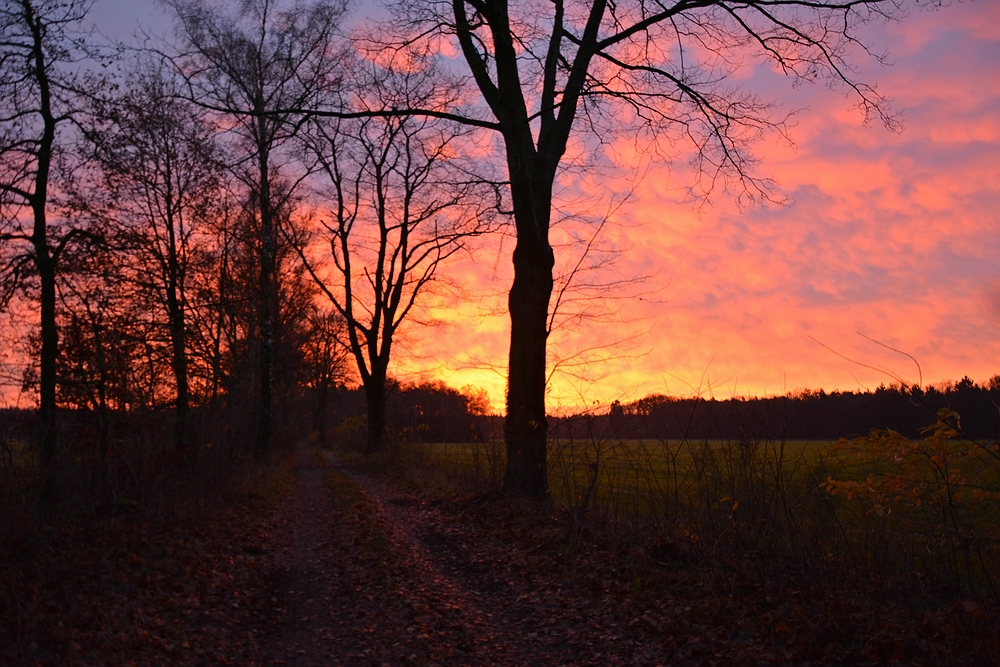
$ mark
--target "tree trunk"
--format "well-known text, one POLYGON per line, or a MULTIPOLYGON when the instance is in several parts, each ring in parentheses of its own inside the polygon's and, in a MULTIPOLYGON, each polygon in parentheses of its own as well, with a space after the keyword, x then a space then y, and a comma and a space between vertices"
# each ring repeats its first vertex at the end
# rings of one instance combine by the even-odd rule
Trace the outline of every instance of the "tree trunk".
MULTIPOLYGON (((269 157, 265 146, 261 144, 258 148, 259 190, 259 212, 261 224, 261 249, 259 283, 260 354, 259 415, 256 449, 256 455, 260 458, 267 456, 271 449, 272 431, 272 363, 274 336, 274 320, 276 316, 275 275, 276 244, 270 188, 269 157)), ((262 115, 259 119, 259 137, 265 136, 265 120, 262 115)))
MULTIPOLYGON (((40 313, 41 335, 39 398, 40 416, 40 427, 39 460, 43 478, 41 492, 44 503, 52 499, 55 489, 54 472, 57 448, 56 415, 57 408, 56 395, 57 382, 56 367, 58 352, 58 331, 56 321, 56 292, 54 263, 48 255, 48 250, 44 246, 44 212, 42 212, 42 244, 36 243, 36 265, 39 271, 40 285, 40 313)), ((38 228, 36 215, 36 234, 38 228)))
POLYGON ((324 378, 319 381, 314 389, 313 396, 313 431, 317 433, 320 445, 326 445, 326 418, 327 400, 329 385, 328 381, 324 378))
POLYGON ((386 369, 374 369, 364 385, 367 408, 367 435, 364 455, 368 456, 383 450, 386 424, 385 419, 385 412, 386 408, 385 393, 386 369))
POLYGON ((34 14, 33 8, 25 4, 26 18, 31 30, 33 42, 32 63, 39 93, 39 109, 43 122, 42 136, 38 144, 34 191, 31 197, 33 220, 32 240, 35 266, 38 271, 40 287, 40 330, 41 338, 39 400, 40 414, 40 433, 39 454, 43 478, 41 496, 43 503, 51 502, 55 489, 54 471, 57 448, 56 420, 57 416, 57 378, 58 332, 56 318, 56 259, 49 247, 47 220, 47 191, 57 122, 52 110, 51 90, 44 46, 44 24, 34 14))
POLYGON ((190 403, 187 368, 187 361, 184 340, 184 330, 183 315, 180 315, 180 322, 175 321, 171 327, 173 362, 173 367, 176 385, 176 405, 174 443, 175 451, 182 452, 191 457, 193 462, 194 452, 187 452, 187 420, 190 403))
MULTIPOLYGON (((537 163, 531 168, 517 169, 518 160, 509 160, 512 196, 518 235, 513 257, 515 275, 508 302, 511 320, 511 336, 505 429, 507 464, 504 479, 504 490, 542 498, 548 494, 546 453, 547 441, 547 425, 545 405, 546 365, 546 346, 548 331, 548 308, 553 286, 554 256, 548 240, 552 178, 546 178, 548 170, 540 169, 537 163)), ((519 162, 528 167, 526 159, 519 162)))
POLYGON ((108 398, 109 372, 106 351, 106 343, 102 334, 100 316, 96 316, 88 309, 88 318, 95 344, 97 370, 97 402, 96 409, 100 430, 98 449, 102 484, 106 481, 107 467, 110 439, 110 410, 108 398))
POLYGON ((193 453, 187 451, 187 418, 190 399, 187 368, 186 343, 186 330, 183 299, 180 284, 180 270, 178 265, 176 244, 172 220, 168 228, 169 246, 168 271, 170 276, 167 287, 167 305, 172 354, 172 369, 174 374, 176 387, 176 404, 175 415, 174 448, 177 453, 183 453, 193 459, 193 453))

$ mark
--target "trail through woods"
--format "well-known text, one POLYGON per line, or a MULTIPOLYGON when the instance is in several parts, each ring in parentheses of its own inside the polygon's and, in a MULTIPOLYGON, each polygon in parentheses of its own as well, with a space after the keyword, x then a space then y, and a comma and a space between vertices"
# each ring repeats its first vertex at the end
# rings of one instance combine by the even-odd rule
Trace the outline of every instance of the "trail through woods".
POLYGON ((475 526, 441 511, 442 500, 429 500, 371 477, 326 455, 328 464, 357 485, 356 495, 339 493, 326 482, 323 468, 310 453, 302 452, 297 466, 300 483, 277 511, 270 539, 274 546, 272 591, 277 602, 274 633, 263 641, 263 663, 408 665, 634 664, 642 655, 634 642, 619 644, 613 627, 602 626, 602 619, 580 614, 580 603, 565 599, 558 588, 543 587, 516 572, 527 563, 514 545, 498 544, 496 537, 479 534, 475 526))
POLYGON ((0 560, 0 665, 292 665, 497 667, 537 665, 986 665, 1000 656, 1000 630, 995 613, 968 599, 911 606, 827 580, 811 584, 792 567, 769 576, 730 564, 710 564, 682 545, 641 540, 606 541, 570 516, 479 493, 433 490, 371 475, 322 451, 303 449, 295 454, 294 469, 241 501, 183 524, 156 529, 134 511, 57 536, 42 534, 0 560))

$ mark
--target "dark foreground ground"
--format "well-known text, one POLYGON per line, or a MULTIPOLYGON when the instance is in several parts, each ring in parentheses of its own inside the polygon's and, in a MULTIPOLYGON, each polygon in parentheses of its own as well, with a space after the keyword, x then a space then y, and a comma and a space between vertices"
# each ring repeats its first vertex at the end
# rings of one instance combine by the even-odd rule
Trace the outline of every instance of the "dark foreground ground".
POLYGON ((483 496, 421 491, 364 473, 321 452, 302 449, 283 483, 203 521, 165 530, 89 529, 86 534, 39 539, 0 565, 0 665, 29 665, 831 665, 1000 665, 1000 629, 996 615, 968 599, 934 603, 920 611, 831 583, 813 591, 796 583, 794 575, 763 585, 760 578, 707 566, 675 544, 620 547, 603 543, 564 516, 483 496))

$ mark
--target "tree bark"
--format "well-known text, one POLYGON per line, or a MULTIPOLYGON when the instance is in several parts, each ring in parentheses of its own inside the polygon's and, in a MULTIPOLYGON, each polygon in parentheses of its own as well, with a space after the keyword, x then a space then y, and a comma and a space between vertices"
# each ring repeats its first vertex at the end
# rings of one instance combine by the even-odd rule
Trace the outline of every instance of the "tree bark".
MULTIPOLYGON (((259 282, 260 355, 259 402, 259 416, 256 446, 256 455, 260 458, 266 457, 271 450, 272 432, 272 363, 274 336, 274 321, 277 306, 275 269, 276 243, 270 187, 270 178, 268 146, 263 139, 267 134, 267 118, 259 110, 258 127, 259 211, 261 226, 261 248, 259 282)), ((259 103, 258 109, 262 109, 264 103, 259 103)))
POLYGON ((172 368, 175 376, 176 398, 174 444, 175 452, 186 453, 187 445, 187 418, 189 403, 189 393, 186 346, 186 327, 184 305, 184 283, 178 255, 178 242, 173 215, 167 215, 167 292, 166 296, 172 352, 172 368))
MULTIPOLYGON (((508 164, 517 233, 517 241, 513 256, 515 276, 508 300, 511 325, 505 431, 507 462, 504 479, 504 490, 534 497, 548 496, 546 451, 547 445, 547 425, 545 405, 546 370, 546 347, 548 332, 548 309, 553 286, 554 255, 548 238, 552 186, 555 170, 546 169, 541 158, 530 148, 531 159, 518 159, 518 153, 511 151, 508 142, 508 164)), ((531 142, 530 135, 521 139, 531 142)))
POLYGON ((55 487, 54 472, 57 449, 57 433, 56 429, 57 409, 56 391, 57 387, 56 365, 58 354, 58 332, 56 320, 56 304, 55 263, 49 255, 46 241, 44 203, 40 214, 36 213, 35 243, 36 263, 39 272, 40 286, 40 314, 41 336, 39 397, 40 417, 39 460, 43 479, 41 492, 43 501, 47 502, 54 495, 55 487))
POLYGON ((386 422, 385 417, 386 404, 385 395, 386 369, 373 368, 371 375, 365 380, 364 387, 366 396, 367 418, 367 434, 364 455, 368 456, 381 451, 384 447, 386 422))
POLYGON ((39 99, 39 114, 42 119, 42 135, 38 144, 34 190, 30 198, 33 216, 32 242, 35 266, 38 271, 40 287, 40 330, 41 335, 39 395, 40 421, 39 455, 43 479, 41 491, 43 502, 51 500, 55 490, 54 471, 57 447, 56 419, 57 415, 57 382, 58 332, 56 318, 56 259, 49 246, 47 219, 47 193, 57 121, 53 113, 50 83, 44 43, 45 37, 45 26, 29 3, 25 3, 25 18, 30 27, 33 42, 32 55, 33 74, 38 85, 39 99))
POLYGON ((511 335, 505 429, 507 464, 504 479, 504 489, 532 496, 544 496, 548 494, 546 457, 547 427, 545 404, 545 382, 548 303, 552 285, 552 262, 544 258, 544 248, 524 248, 520 239, 514 253, 515 279, 508 298, 511 323, 511 335))

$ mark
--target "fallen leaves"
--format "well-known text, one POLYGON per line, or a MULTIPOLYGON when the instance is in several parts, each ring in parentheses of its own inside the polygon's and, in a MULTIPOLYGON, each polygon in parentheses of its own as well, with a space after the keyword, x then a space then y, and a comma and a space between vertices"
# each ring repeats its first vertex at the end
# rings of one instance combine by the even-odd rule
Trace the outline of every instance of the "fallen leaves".
POLYGON ((806 578, 747 571, 737 563, 701 562, 696 547, 652 541, 650 545, 616 544, 538 507, 517 506, 491 498, 410 488, 348 468, 333 468, 302 451, 294 484, 272 500, 245 499, 217 515, 167 529, 142 524, 130 513, 126 529, 48 535, 22 557, 0 561, 0 664, 146 665, 314 665, 656 665, 987 664, 1000 654, 997 610, 981 599, 919 605, 904 597, 878 597, 860 587, 810 587, 806 578))

